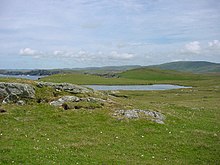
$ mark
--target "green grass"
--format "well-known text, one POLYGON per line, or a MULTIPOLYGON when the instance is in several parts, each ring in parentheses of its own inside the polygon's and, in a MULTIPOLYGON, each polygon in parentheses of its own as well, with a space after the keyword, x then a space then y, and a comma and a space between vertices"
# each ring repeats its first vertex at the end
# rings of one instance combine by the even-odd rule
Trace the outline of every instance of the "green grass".
MULTIPOLYGON (((177 79, 168 80, 165 78, 157 78, 158 82, 177 83, 194 87, 191 89, 183 89, 163 91, 121 91, 120 94, 128 97, 118 97, 113 100, 119 104, 100 107, 88 110, 84 108, 75 110, 71 109, 66 111, 60 108, 55 108, 47 103, 39 103, 31 102, 27 105, 23 106, 9 105, 0 106, 8 111, 0 114, 0 164, 107 164, 212 164, 220 164, 220 120, 220 77, 203 76, 201 79, 177 79), (111 116, 114 110, 119 108, 130 109, 134 108, 155 110, 163 113, 166 117, 165 124, 161 125, 153 122, 142 119, 138 120, 119 120, 111 116)), ((96 83, 95 79, 99 83, 110 83, 111 79, 107 80, 99 79, 96 77, 86 77, 74 74, 75 75, 53 75, 44 80, 50 80, 54 82, 79 82, 83 84, 88 84, 92 82, 96 83)), ((120 83, 129 82, 143 83, 151 82, 154 78, 142 80, 135 80, 135 76, 143 77, 147 74, 139 75, 135 74, 132 78, 118 78, 116 82, 120 83)), ((37 91, 37 96, 50 99, 54 97, 51 90, 46 88, 37 91)))
POLYGON ((165 83, 169 83, 172 81, 173 84, 178 84, 179 81, 183 81, 184 80, 185 82, 194 80, 197 81, 205 80, 209 79, 210 76, 197 74, 184 73, 172 71, 167 71, 155 69, 138 68, 140 69, 135 69, 126 71, 118 74, 121 77, 117 78, 106 78, 94 75, 90 75, 77 73, 71 74, 59 74, 46 77, 40 79, 42 80, 39 81, 60 82, 65 82, 82 85, 93 84, 106 84, 110 85, 123 84, 148 84, 165 83))
POLYGON ((125 78, 139 80, 149 80, 156 81, 173 80, 199 80, 203 79, 204 75, 198 75, 187 73, 183 73, 174 71, 162 70, 156 69, 142 68, 138 68, 140 69, 135 69, 127 71, 124 72, 119 75, 123 78, 125 78))
POLYGON ((93 84, 108 84, 112 85, 117 84, 131 84, 142 83, 146 83, 145 81, 139 80, 140 81, 130 79, 122 78, 106 78, 94 75, 91 75, 76 73, 72 74, 59 74, 46 77, 40 79, 40 81, 58 82, 65 82, 82 85, 93 84))

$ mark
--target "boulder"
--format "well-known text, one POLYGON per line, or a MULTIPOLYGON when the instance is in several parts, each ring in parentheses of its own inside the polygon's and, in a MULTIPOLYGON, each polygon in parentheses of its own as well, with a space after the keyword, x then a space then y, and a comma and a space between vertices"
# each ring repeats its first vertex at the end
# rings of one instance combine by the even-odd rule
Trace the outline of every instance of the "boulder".
POLYGON ((10 94, 6 97, 4 99, 2 103, 6 104, 7 103, 16 103, 19 99, 19 98, 16 94, 12 93, 10 94))
POLYGON ((38 82, 37 86, 41 88, 44 87, 51 87, 55 89, 57 91, 65 91, 73 94, 77 94, 82 93, 80 94, 89 93, 93 92, 93 90, 77 85, 72 84, 68 83, 59 83, 43 82, 38 82))
POLYGON ((80 98, 80 101, 92 102, 97 103, 104 103, 107 101, 100 98, 88 97, 85 98, 80 98))
POLYGON ((81 100, 77 97, 75 96, 64 96, 62 97, 57 100, 50 102, 50 105, 57 106, 61 106, 66 102, 77 102, 81 100))
POLYGON ((63 106, 64 103, 78 102, 82 102, 86 103, 84 102, 96 103, 102 105, 106 102, 106 101, 100 98, 89 97, 83 98, 79 98, 75 96, 64 96, 62 97, 57 100, 50 102, 50 106, 51 105, 60 107, 63 106))
POLYGON ((34 98, 35 96, 35 91, 33 87, 31 85, 18 83, 10 83, 0 82, 0 99, 4 100, 3 101, 3 103, 13 102, 17 102, 20 98, 34 98))
POLYGON ((165 116, 159 112, 147 110, 133 109, 131 110, 119 110, 115 111, 114 116, 118 116, 130 119, 137 119, 141 117, 143 117, 147 119, 149 119, 155 122, 160 124, 164 124, 165 116))

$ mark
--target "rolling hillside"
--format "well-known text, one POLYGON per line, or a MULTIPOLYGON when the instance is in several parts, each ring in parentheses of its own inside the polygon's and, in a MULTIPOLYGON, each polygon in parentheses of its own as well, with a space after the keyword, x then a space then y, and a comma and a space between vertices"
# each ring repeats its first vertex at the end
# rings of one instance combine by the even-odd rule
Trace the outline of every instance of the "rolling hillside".
POLYGON ((117 77, 106 78, 102 76, 93 75, 77 73, 65 74, 58 74, 45 77, 41 78, 40 81, 59 82, 59 83, 64 82, 68 82, 68 83, 89 85, 90 84, 106 84, 110 85, 121 84, 147 84, 166 83, 167 81, 175 83, 175 81, 181 81, 190 80, 188 81, 197 80, 202 80, 207 79, 208 75, 198 74, 186 73, 174 71, 156 69, 146 68, 137 68, 139 69, 134 69, 126 71, 117 74, 116 73, 117 77))
POLYGON ((174 62, 166 63, 158 65, 146 66, 149 68, 156 68, 170 70, 181 71, 185 72, 202 73, 220 73, 220 64, 218 63, 214 63, 203 61, 177 61, 179 62, 174 62))
POLYGON ((122 78, 130 79, 143 80, 153 80, 157 81, 170 80, 199 80, 204 78, 204 75, 198 75, 190 73, 184 73, 176 71, 167 70, 163 70, 154 68, 140 68, 136 69, 130 70, 120 73, 119 76, 122 78))

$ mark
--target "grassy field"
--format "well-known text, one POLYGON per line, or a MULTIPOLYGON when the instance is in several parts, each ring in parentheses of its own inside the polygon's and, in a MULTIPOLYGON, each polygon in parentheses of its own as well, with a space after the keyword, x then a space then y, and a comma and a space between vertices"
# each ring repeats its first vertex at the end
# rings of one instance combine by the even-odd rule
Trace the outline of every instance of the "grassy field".
MULTIPOLYGON (((121 84, 153 84, 164 83, 168 83, 172 82, 174 84, 180 82, 185 82, 195 80, 193 81, 209 80, 210 76, 198 74, 184 73, 174 71, 170 71, 154 69, 146 69, 143 68, 139 69, 135 69, 123 72, 122 73, 118 73, 119 78, 106 78, 99 76, 87 74, 74 73, 72 74, 60 74, 52 75, 47 77, 43 77, 40 81, 59 82, 65 82, 82 85, 93 84, 106 84, 110 85, 121 84)), ((214 78, 214 76, 213 76, 210 78, 214 78)))
POLYGON ((59 74, 46 77, 42 78, 41 77, 41 81, 59 82, 65 82, 82 85, 93 84, 107 84, 111 85, 118 84, 134 84, 138 83, 139 84, 146 83, 145 81, 139 80, 135 80, 123 78, 106 78, 94 75, 85 74, 75 73, 73 74, 59 74))
MULTIPOLYGON (((176 77, 172 74, 164 73, 159 72, 151 75, 147 74, 145 70, 134 70, 122 73, 121 78, 108 79, 96 76, 75 74, 69 75, 55 75, 41 79, 44 81, 61 82, 67 82, 79 84, 146 84, 155 82, 158 83, 172 83, 193 86, 191 89, 183 89, 163 91, 120 91, 121 96, 126 94, 127 98, 121 97, 114 98, 112 99, 119 104, 91 110, 84 109, 76 110, 64 110, 59 108, 55 108, 45 103, 38 104, 33 101, 24 106, 10 105, 1 105, 1 108, 7 109, 7 113, 0 113, 0 164, 169 164, 220 164, 220 78, 216 77, 201 75, 183 74, 179 73, 176 77), (136 120, 119 120, 111 116, 114 110, 119 108, 129 109, 136 108, 154 110, 163 113, 166 117, 165 124, 163 125, 142 119, 136 120)), ((45 89, 45 91, 37 91, 38 97, 46 97, 50 99, 52 90, 45 89)), ((0 81, 14 82, 18 81, 35 84, 28 80, 0 79, 0 81)))

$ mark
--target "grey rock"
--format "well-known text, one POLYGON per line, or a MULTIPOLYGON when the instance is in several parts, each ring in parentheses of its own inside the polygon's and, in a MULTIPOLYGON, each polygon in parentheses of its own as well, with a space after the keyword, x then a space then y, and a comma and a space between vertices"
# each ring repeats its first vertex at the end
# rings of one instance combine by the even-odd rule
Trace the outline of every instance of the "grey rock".
POLYGON ((18 101, 20 97, 21 98, 34 98, 35 96, 35 92, 34 88, 30 85, 28 84, 14 83, 10 83, 0 82, 0 99, 4 100, 3 101, 3 103, 14 102, 18 101))
POLYGON ((19 98, 16 94, 12 93, 10 94, 5 98, 4 99, 2 103, 4 104, 11 103, 16 103, 19 99, 19 98))
POLYGON ((112 115, 115 116, 119 117, 123 116, 124 118, 133 119, 137 119, 141 117, 146 117, 146 118, 160 124, 164 124, 165 117, 164 115, 160 113, 155 111, 145 110, 135 109, 131 109, 133 110, 120 110, 114 111, 116 112, 112 115), (150 119, 149 118, 150 116, 150 119))
POLYGON ((77 85, 72 84, 68 83, 59 83, 43 82, 38 82, 37 86, 41 88, 45 86, 47 87, 51 87, 53 88, 57 91, 65 91, 73 94, 84 93, 92 93, 93 91, 93 90, 77 85))
POLYGON ((89 97, 83 98, 79 98, 75 96, 64 96, 62 97, 57 100, 50 102, 50 105, 57 106, 61 106, 65 103, 68 102, 78 102, 82 101, 91 102, 103 104, 103 103, 107 101, 100 98, 89 97))
POLYGON ((21 100, 20 100, 16 102, 18 103, 16 104, 21 105, 25 105, 25 101, 21 100))
POLYGON ((85 98, 80 98, 80 101, 95 102, 95 103, 99 102, 97 103, 103 103, 107 101, 100 98, 88 97, 85 98))
POLYGON ((138 112, 139 111, 133 110, 129 110, 124 112, 124 116, 127 118, 138 118, 139 117, 138 112))
POLYGON ((75 96, 64 96, 55 101, 50 102, 50 105, 57 106, 61 106, 66 102, 77 102, 81 100, 77 97, 75 96))
POLYGON ((119 110, 113 115, 116 116, 118 114, 123 116, 129 119, 135 118, 139 118, 138 111, 134 110, 119 110))

